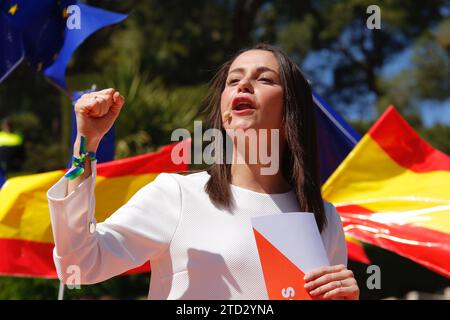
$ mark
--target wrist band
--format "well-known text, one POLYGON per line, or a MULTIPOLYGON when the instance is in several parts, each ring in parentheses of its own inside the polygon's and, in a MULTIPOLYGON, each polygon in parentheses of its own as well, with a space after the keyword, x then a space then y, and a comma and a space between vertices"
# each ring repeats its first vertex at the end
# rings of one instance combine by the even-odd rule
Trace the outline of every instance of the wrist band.
POLYGON ((85 161, 88 157, 92 160, 96 160, 96 153, 94 152, 90 152, 86 151, 86 138, 83 136, 81 136, 80 148, 79 152, 80 156, 78 157, 73 156, 72 159, 72 164, 73 168, 67 172, 64 176, 70 180, 72 180, 78 177, 82 174, 84 173, 85 161))

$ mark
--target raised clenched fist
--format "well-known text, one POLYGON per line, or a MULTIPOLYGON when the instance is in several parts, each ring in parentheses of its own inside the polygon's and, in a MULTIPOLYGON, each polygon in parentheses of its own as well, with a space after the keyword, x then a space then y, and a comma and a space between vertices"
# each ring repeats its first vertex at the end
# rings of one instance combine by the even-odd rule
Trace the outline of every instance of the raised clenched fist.
POLYGON ((98 143, 111 127, 119 115, 124 103, 124 98, 119 92, 112 88, 104 90, 88 93, 81 96, 75 105, 75 110, 77 125, 77 131, 79 136, 82 135, 90 142, 98 143))

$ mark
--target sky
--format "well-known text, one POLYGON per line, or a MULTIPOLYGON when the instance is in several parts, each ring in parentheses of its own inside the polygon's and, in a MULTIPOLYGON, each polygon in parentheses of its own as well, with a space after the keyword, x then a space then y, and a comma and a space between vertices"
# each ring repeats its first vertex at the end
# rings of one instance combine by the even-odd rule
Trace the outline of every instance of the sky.
MULTIPOLYGON (((323 94, 320 89, 321 86, 329 87, 333 85, 333 75, 332 68, 326 66, 334 64, 336 57, 326 49, 321 51, 315 51, 307 55, 301 66, 302 70, 306 71, 306 77, 311 80, 311 84, 319 94, 323 94), (319 83, 314 83, 314 79, 319 83)), ((420 107, 421 117, 423 122, 426 127, 430 127, 438 123, 446 125, 450 125, 450 99, 438 102, 436 101, 420 101, 420 107)), ((405 69, 410 67, 412 63, 412 48, 408 48, 401 52, 388 61, 380 72, 383 76, 388 78, 393 76, 405 69)), ((331 105, 336 109, 341 111, 341 115, 348 120, 357 120, 359 119, 368 121, 375 120, 377 114, 374 108, 369 109, 365 108, 363 113, 357 111, 362 109, 357 105, 353 105, 347 106, 343 105, 335 106, 331 105), (349 110, 348 113, 343 112, 342 110, 349 110)), ((365 105, 373 105, 375 102, 375 95, 369 95, 363 99, 365 105)), ((330 98, 325 96, 321 96, 324 100, 329 102, 330 98)))
MULTIPOLYGON (((450 125, 450 99, 441 102, 431 101, 421 101, 421 115, 425 126, 432 126, 435 124, 439 123, 447 125, 450 125)), ((384 76, 390 77, 407 68, 411 65, 412 51, 410 48, 408 48, 398 55, 392 59, 392 61, 384 67, 382 71, 381 71, 384 76)))

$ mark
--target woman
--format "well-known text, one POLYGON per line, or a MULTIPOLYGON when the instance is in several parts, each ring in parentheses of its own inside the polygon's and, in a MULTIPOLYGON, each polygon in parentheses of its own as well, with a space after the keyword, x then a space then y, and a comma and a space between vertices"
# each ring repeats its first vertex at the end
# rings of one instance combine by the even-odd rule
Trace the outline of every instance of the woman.
MULTIPOLYGON (((176 174, 162 174, 138 191, 129 201, 106 220, 95 227, 94 206, 95 159, 86 162, 85 173, 72 181, 63 177, 49 190, 48 195, 55 243, 54 258, 59 278, 66 283, 71 273, 66 272, 71 265, 80 267, 80 282, 86 284, 99 282, 141 265, 150 259, 152 270, 149 299, 268 299, 249 217, 300 211, 313 212, 331 265, 313 271, 305 275, 305 287, 314 297, 334 299, 359 299, 359 290, 352 273, 345 267, 347 260, 345 239, 339 216, 333 206, 321 199, 318 175, 314 112, 310 88, 296 65, 280 49, 267 45, 258 45, 251 49, 242 50, 224 64, 212 81, 207 101, 210 126, 225 133, 235 129, 248 130, 279 130, 279 140, 268 142, 279 153, 280 169, 274 174, 261 174, 262 164, 246 161, 243 165, 235 160, 241 156, 242 149, 233 138, 233 163, 214 163, 208 170, 184 176, 176 174)), ((75 106, 79 136, 74 147, 77 158, 81 135, 87 139, 87 151, 95 152, 101 139, 115 121, 124 103, 124 99, 114 88, 83 95, 75 106)), ((253 146, 243 148, 250 152, 253 146)))

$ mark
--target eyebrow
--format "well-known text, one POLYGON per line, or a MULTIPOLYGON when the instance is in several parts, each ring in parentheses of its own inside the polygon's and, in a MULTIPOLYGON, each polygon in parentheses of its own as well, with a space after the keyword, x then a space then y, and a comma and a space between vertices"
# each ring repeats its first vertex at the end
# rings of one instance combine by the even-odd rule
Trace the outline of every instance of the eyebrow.
MULTIPOLYGON (((271 72, 275 73, 278 77, 278 73, 274 70, 268 67, 262 66, 261 66, 256 69, 258 73, 260 73, 268 71, 271 72)), ((235 72, 244 73, 245 69, 243 68, 235 68, 228 73, 230 74, 235 72)))

